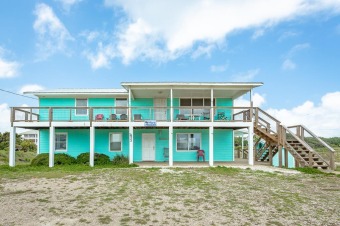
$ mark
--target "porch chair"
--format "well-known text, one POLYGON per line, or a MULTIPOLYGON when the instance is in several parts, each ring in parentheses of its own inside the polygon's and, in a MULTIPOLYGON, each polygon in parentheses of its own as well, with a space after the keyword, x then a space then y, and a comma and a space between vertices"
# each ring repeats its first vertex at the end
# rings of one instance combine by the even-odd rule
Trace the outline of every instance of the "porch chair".
POLYGON ((227 120, 229 119, 225 116, 225 112, 218 112, 218 120, 227 120))
POLYGON ((104 115, 102 114, 98 114, 95 116, 95 120, 103 120, 104 119, 104 115))
POLYGON ((202 113, 203 115, 203 120, 210 120, 210 112, 204 112, 202 113))
POLYGON ((169 159, 169 148, 163 148, 163 152, 164 162, 168 161, 169 159))
POLYGON ((202 158, 205 163, 205 151, 200 149, 198 150, 197 151, 197 163, 199 160, 201 156, 202 158))
POLYGON ((142 115, 140 114, 134 114, 134 121, 141 121, 142 119, 142 115))
POLYGON ((115 114, 110 114, 112 115, 108 118, 106 119, 109 120, 113 120, 111 121, 117 120, 117 115, 115 114))
POLYGON ((186 118, 184 114, 177 114, 176 119, 179 120, 188 120, 188 118, 186 118))
POLYGON ((125 114, 121 114, 120 116, 120 120, 127 120, 127 115, 125 114))

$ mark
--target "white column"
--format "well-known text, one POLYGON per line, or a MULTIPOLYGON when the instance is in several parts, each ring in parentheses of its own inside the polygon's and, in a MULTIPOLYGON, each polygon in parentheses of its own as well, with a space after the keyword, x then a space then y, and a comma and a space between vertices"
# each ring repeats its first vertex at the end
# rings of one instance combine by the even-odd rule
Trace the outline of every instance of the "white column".
POLYGON ((37 155, 40 154, 40 130, 38 130, 37 139, 37 155))
POLYGON ((54 165, 54 157, 55 141, 55 127, 53 126, 51 126, 49 130, 49 167, 53 167, 54 165))
MULTIPOLYGON (((173 90, 171 87, 170 92, 170 121, 173 122, 173 90)), ((170 146, 169 147, 170 149, 170 146)))
POLYGON ((133 162, 133 156, 134 152, 133 150, 134 146, 133 143, 133 126, 129 126, 129 164, 132 164, 133 162))
POLYGON ((130 123, 132 121, 132 117, 131 104, 131 88, 129 88, 128 103, 128 117, 130 123))
POLYGON ((209 128, 209 166, 213 166, 214 162, 213 156, 214 152, 213 150, 214 146, 214 129, 211 125, 209 128))
POLYGON ((94 156, 95 140, 95 128, 96 127, 92 126, 90 128, 90 155, 89 164, 92 168, 94 165, 94 156))
POLYGON ((15 157, 16 141, 16 127, 12 126, 14 127, 11 127, 10 132, 10 142, 9 159, 9 166, 14 167, 15 165, 15 157))
POLYGON ((249 126, 248 129, 248 164, 250 165, 254 165, 254 161, 253 144, 253 126, 249 126))
POLYGON ((170 126, 169 129, 169 166, 173 166, 173 126, 170 126))
POLYGON ((212 88, 211 91, 211 103, 210 116, 210 120, 213 121, 214 121, 214 108, 213 110, 214 104, 214 92, 212 88))

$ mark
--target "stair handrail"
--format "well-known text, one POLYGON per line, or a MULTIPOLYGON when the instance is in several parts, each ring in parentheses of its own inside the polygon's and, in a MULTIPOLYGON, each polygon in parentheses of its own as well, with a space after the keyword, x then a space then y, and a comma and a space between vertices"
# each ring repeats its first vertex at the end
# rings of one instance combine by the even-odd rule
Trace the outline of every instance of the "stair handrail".
MULTIPOLYGON (((330 153, 330 162, 329 164, 331 169, 335 170, 335 150, 324 141, 321 139, 315 134, 305 126, 303 125, 295 125, 293 126, 288 126, 288 128, 296 128, 300 127, 304 130, 308 132, 314 138, 325 147, 327 148, 330 153)), ((315 152, 317 153, 316 150, 315 152)))
POLYGON ((254 110, 253 115, 255 118, 256 127, 257 125, 261 125, 265 126, 264 124, 259 121, 261 121, 265 123, 266 124, 266 128, 268 131, 268 124, 269 126, 269 131, 267 132, 272 132, 278 134, 279 134, 279 127, 281 123, 280 121, 269 114, 262 109, 258 107, 255 107, 254 110), (259 116, 259 112, 275 122, 276 124, 276 131, 273 131, 271 128, 271 123, 266 121, 266 120, 259 116))
MULTIPOLYGON (((324 162, 331 168, 331 167, 330 163, 326 160, 317 152, 311 147, 310 146, 310 145, 300 138, 293 132, 285 126, 283 125, 281 125, 284 129, 290 133, 294 138, 306 147, 309 151, 314 153, 315 154, 324 162)), ((288 142, 285 143, 288 144, 288 142)))

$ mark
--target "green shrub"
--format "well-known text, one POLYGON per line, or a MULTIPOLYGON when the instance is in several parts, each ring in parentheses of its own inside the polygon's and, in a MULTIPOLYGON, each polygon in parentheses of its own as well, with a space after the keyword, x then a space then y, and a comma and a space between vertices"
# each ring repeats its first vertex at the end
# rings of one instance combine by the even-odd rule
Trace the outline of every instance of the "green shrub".
POLYGON ((115 165, 129 165, 129 161, 128 157, 123 155, 122 153, 121 155, 117 155, 113 158, 112 163, 115 165))
MULTIPOLYGON (((63 153, 56 153, 54 157, 54 164, 57 165, 69 165, 76 164, 77 162, 75 158, 67 154, 63 153)), ((36 166, 46 165, 46 167, 49 163, 49 155, 48 153, 44 153, 38 155, 32 160, 31 165, 36 166)))
MULTIPOLYGON (((94 155, 94 165, 102 165, 109 164, 110 162, 110 157, 104 154, 96 153, 94 155)), ((77 162, 80 164, 89 164, 89 158, 90 154, 87 152, 88 153, 83 153, 77 156, 77 162)))

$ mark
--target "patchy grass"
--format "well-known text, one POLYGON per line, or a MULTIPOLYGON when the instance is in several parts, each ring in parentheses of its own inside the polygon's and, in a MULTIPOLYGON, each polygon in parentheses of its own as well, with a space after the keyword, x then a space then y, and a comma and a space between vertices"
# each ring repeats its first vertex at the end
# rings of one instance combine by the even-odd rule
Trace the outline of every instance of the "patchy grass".
POLYGON ((23 167, 13 168, 0 168, 1 175, 0 192, 0 218, 5 225, 46 224, 50 221, 53 226, 62 219, 65 225, 77 224, 96 225, 104 224, 111 225, 336 225, 340 220, 338 215, 334 214, 340 207, 340 178, 330 174, 310 174, 304 173, 292 174, 272 173, 223 167, 209 168, 173 168, 169 169, 155 168, 148 169, 140 168, 127 168, 75 166, 64 166, 55 168, 41 167, 27 168, 23 167), (17 211, 16 215, 12 215, 13 209, 17 211), (45 216, 45 220, 38 216, 45 216))

